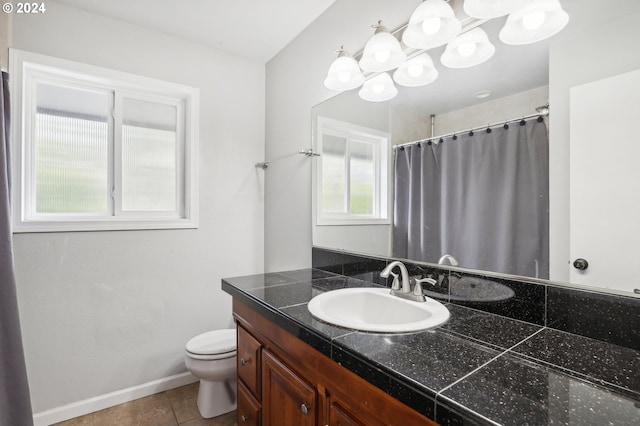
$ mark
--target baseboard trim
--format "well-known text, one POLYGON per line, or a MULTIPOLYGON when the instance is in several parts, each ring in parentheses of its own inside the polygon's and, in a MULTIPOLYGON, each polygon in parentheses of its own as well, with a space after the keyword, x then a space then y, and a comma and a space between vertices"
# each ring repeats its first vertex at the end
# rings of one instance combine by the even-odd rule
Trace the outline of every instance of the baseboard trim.
POLYGON ((192 383, 199 380, 189 372, 185 372, 139 385, 105 394, 80 401, 34 414, 34 426, 46 426, 74 418, 150 395, 192 383))

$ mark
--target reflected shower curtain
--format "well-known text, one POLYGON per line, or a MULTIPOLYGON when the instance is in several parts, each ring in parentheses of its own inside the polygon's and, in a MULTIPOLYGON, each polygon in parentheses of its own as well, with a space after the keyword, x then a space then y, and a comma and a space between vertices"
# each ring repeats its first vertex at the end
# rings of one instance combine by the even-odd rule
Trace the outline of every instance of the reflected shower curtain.
POLYGON ((8 86, 8 76, 7 72, 2 72, 2 79, 0 83, 0 90, 2 95, 0 99, 0 206, 0 425, 14 425, 19 426, 32 425, 33 422, 19 320, 13 261, 11 217, 10 109, 8 86))
POLYGON ((507 128, 493 128, 491 134, 480 130, 472 136, 468 134, 446 138, 444 143, 436 145, 416 144, 398 148, 395 153, 395 188, 393 242, 393 256, 436 263, 443 254, 450 254, 464 267, 547 279, 549 274, 548 163, 548 135, 545 122, 533 119, 524 124, 514 123, 507 128))

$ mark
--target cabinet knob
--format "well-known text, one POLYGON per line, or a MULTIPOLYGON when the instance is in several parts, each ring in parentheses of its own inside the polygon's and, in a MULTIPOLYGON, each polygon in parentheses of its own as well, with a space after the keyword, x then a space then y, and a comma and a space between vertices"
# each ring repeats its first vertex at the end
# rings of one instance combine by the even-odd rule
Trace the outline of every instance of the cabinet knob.
POLYGON ((587 260, 586 259, 578 258, 573 263, 574 268, 578 269, 579 270, 585 270, 587 269, 589 265, 587 260))
POLYGON ((301 412, 305 415, 307 415, 310 409, 311 408, 307 407, 304 403, 302 404, 301 405, 301 412))
POLYGON ((250 363, 250 360, 246 360, 243 358, 241 358, 240 361, 241 365, 244 366, 245 366, 250 363))
POLYGON ((248 418, 247 416, 243 415, 242 414, 240 418, 242 423, 247 422, 248 418))

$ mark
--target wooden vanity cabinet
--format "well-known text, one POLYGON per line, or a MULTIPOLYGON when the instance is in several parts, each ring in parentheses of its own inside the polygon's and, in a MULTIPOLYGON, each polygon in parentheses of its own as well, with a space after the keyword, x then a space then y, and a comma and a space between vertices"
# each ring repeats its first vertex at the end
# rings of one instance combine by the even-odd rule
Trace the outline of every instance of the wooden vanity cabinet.
POLYGON ((237 324, 238 372, 238 426, 251 425, 276 426, 378 426, 389 425, 406 426, 421 425, 432 426, 436 423, 400 402, 319 352, 234 297, 233 312, 237 324))

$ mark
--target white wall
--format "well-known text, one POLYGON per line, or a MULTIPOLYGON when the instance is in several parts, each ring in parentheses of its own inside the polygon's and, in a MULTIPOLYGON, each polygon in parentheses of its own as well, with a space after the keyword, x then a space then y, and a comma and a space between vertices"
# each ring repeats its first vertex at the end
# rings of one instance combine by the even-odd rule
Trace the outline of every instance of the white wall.
POLYGON ((231 326, 231 298, 221 291, 220 278, 262 272, 264 259, 263 176, 253 165, 264 157, 265 71, 263 64, 52 2, 47 2, 47 12, 41 15, 14 15, 12 47, 200 88, 200 227, 196 230, 185 230, 20 234, 14 236, 15 260, 23 336, 34 412, 40 412, 184 372, 184 343, 195 335, 210 329, 231 326))
MULTIPOLYGON (((336 2, 266 65, 266 98, 266 155, 268 159, 290 154, 311 147, 311 107, 336 94, 322 86, 330 63, 335 59, 335 50, 342 46, 353 54, 362 48, 374 32, 370 27, 381 18, 391 31, 404 23, 421 1, 417 0, 350 0, 336 2)), ((274 163, 265 172, 265 269, 269 271, 308 267, 311 263, 311 160, 302 156, 292 156, 274 163)))

